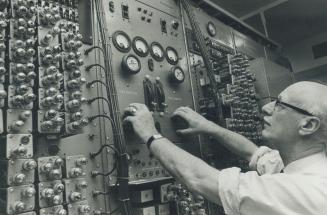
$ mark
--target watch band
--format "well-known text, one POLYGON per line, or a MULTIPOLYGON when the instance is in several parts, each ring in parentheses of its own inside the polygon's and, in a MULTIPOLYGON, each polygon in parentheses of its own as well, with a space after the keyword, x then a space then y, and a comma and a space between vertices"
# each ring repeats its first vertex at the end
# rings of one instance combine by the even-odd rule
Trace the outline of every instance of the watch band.
POLYGON ((147 141, 146 144, 148 149, 150 149, 150 147, 153 141, 155 140, 165 138, 160 134, 154 134, 156 135, 152 135, 147 141))

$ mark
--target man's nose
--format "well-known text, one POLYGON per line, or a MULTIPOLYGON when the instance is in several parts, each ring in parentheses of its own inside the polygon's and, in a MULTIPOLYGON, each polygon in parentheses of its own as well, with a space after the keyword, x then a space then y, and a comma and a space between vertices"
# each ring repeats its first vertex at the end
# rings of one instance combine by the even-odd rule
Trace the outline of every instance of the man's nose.
POLYGON ((270 102, 266 104, 262 107, 262 113, 265 115, 272 115, 272 114, 274 110, 274 108, 275 102, 270 102))

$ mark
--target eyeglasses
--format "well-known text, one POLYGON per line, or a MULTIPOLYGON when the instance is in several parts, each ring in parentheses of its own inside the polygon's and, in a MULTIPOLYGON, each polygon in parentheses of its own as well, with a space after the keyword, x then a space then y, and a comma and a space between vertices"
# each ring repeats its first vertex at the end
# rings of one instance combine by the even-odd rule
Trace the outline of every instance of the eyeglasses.
POLYGON ((313 114, 305 110, 290 104, 283 102, 282 102, 280 98, 270 98, 273 99, 275 102, 274 111, 277 105, 278 106, 284 106, 292 109, 298 112, 299 113, 309 116, 314 116, 313 114))

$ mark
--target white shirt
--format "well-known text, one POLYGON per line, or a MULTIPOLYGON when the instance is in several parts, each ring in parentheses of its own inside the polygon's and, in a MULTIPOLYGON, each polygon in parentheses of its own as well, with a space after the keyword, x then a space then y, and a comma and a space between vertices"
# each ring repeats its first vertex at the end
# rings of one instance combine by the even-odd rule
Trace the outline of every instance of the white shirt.
POLYGON ((241 173, 239 168, 230 168, 221 171, 219 175, 219 193, 226 215, 327 215, 327 158, 325 152, 318 153, 295 161, 291 163, 284 168, 284 173, 279 173, 281 165, 280 163, 281 159, 278 152, 270 150, 267 154, 258 156, 255 163, 257 168, 263 170, 261 176, 255 171, 250 171, 245 173, 241 173), (265 168, 270 174, 265 175, 265 168), (272 174, 271 169, 278 173, 272 174))

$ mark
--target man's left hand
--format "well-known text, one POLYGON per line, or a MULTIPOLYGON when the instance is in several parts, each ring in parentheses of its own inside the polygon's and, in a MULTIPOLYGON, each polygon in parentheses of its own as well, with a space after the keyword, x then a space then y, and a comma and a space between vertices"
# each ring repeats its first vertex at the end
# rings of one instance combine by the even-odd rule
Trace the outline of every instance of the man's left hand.
POLYGON ((131 103, 126 109, 125 107, 124 113, 125 117, 123 122, 126 123, 131 123, 132 126, 137 136, 145 143, 152 135, 160 133, 156 130, 155 126, 154 121, 152 114, 144 104, 136 103, 131 103))

